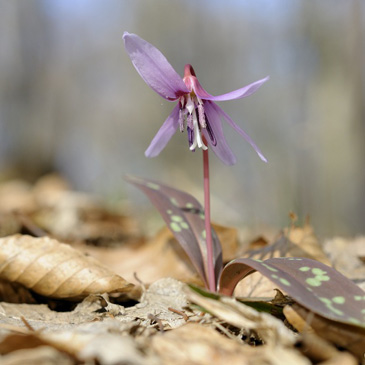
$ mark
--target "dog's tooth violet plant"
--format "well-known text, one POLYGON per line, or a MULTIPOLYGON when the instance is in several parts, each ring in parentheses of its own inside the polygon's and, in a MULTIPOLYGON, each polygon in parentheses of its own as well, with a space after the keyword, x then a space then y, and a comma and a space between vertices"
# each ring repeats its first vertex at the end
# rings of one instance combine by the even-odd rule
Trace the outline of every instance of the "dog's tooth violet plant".
POLYGON ((244 98, 254 93, 263 83, 267 81, 268 77, 262 79, 237 90, 217 96, 210 95, 200 84, 193 68, 190 64, 185 65, 184 78, 180 77, 161 52, 155 47, 135 34, 125 32, 123 36, 125 48, 134 66, 140 75, 149 86, 167 101, 178 101, 176 105, 155 136, 145 152, 146 157, 155 157, 163 150, 173 135, 179 129, 182 133, 186 128, 189 148, 192 152, 197 148, 201 148, 203 153, 205 219, 206 242, 207 248, 207 260, 209 289, 215 292, 216 286, 213 262, 213 248, 210 217, 210 201, 208 145, 223 162, 228 165, 232 165, 236 162, 236 158, 230 149, 224 137, 221 120, 222 118, 251 145, 262 160, 268 162, 260 150, 249 136, 214 102, 244 98))
MULTIPOLYGON (((216 281, 216 291, 225 295, 232 295, 238 282, 256 271, 268 278, 289 295, 298 303, 309 310, 330 320, 365 329, 365 292, 350 280, 332 268, 312 259, 296 257, 272 258, 265 260, 246 258, 236 258, 223 267, 221 245, 217 235, 212 228, 214 273, 216 281)), ((143 191, 148 197, 158 210, 179 243, 186 253, 202 280, 207 285, 209 278, 206 265, 207 254, 206 249, 206 233, 204 223, 204 210, 197 200, 189 194, 167 186, 155 181, 128 176, 127 180, 143 191)))
POLYGON ((365 330, 365 292, 359 287, 335 270, 319 262, 305 258, 272 258, 264 261, 247 258, 235 259, 223 267, 221 243, 211 226, 209 207, 209 177, 208 148, 212 148, 216 155, 226 164, 235 164, 235 158, 226 142, 222 131, 221 118, 226 121, 251 144, 262 160, 267 161, 252 140, 230 118, 214 101, 220 101, 241 98, 249 95, 256 91, 268 78, 263 79, 238 90, 219 96, 212 96, 205 91, 198 81, 191 65, 185 65, 184 79, 179 76, 159 50, 136 35, 125 33, 123 37, 126 49, 136 69, 151 88, 168 101, 177 101, 177 104, 152 141, 146 152, 146 156, 153 157, 159 154, 177 130, 187 130, 190 151, 200 147, 203 151, 204 183, 204 195, 205 205, 204 210, 196 199, 188 194, 155 181, 130 176, 126 179, 143 191, 155 206, 186 253, 207 288, 211 291, 231 296, 238 282, 256 270, 268 278, 300 304, 309 310, 328 319, 365 330))

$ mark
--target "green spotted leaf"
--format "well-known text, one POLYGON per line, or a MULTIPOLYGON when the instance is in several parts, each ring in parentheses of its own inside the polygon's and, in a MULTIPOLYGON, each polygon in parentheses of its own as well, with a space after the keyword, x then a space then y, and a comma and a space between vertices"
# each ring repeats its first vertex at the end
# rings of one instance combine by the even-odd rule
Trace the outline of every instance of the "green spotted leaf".
MULTIPOLYGON (((204 215, 204 210, 200 203, 192 196, 189 194, 162 184, 156 181, 139 178, 129 175, 125 179, 134 185, 144 192, 159 212, 169 228, 188 256, 200 276, 207 285, 208 279, 206 264, 207 260, 206 243, 205 239, 206 237, 204 215)), ((219 239, 212 228, 213 250, 214 264, 216 277, 218 277, 222 268, 222 251, 219 239)))
POLYGON ((365 328, 365 292, 351 281, 334 269, 317 261, 305 258, 272 258, 264 261, 245 258, 233 260, 225 266, 221 273, 219 280, 219 292, 231 296, 238 282, 255 271, 257 271, 272 281, 300 304, 315 313, 332 320, 365 328))

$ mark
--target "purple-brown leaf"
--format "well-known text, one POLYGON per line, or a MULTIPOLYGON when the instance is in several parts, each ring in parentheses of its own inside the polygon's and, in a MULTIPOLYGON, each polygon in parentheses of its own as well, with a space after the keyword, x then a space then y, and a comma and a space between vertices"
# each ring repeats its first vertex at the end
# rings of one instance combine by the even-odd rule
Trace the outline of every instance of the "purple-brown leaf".
MULTIPOLYGON (((129 176, 125 178, 144 192, 158 210, 167 225, 190 259, 202 279, 207 283, 207 272, 206 263, 207 261, 205 224, 204 219, 204 210, 200 203, 191 195, 173 188, 167 186, 155 181, 129 176)), ((218 278, 222 267, 222 254, 220 241, 212 228, 213 250, 214 264, 216 277, 218 278)))
POLYGON ((334 269, 317 261, 304 258, 274 258, 263 261, 250 259, 237 259, 230 262, 222 271, 219 282, 219 291, 224 294, 228 295, 232 295, 235 287, 239 281, 253 272, 258 271, 271 280, 301 305, 314 312, 326 318, 344 323, 365 327, 365 292, 351 281, 334 269))

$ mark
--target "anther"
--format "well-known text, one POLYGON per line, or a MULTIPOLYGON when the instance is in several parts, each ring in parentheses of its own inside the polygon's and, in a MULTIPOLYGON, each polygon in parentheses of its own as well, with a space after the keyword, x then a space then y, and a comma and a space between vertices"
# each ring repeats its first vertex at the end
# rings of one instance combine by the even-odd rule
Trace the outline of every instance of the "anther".
POLYGON ((187 127, 187 131, 188 137, 189 149, 193 144, 194 138, 194 134, 193 129, 191 129, 188 125, 187 127))
POLYGON ((206 122, 205 114, 203 105, 202 104, 198 104, 197 108, 198 110, 198 114, 199 124, 201 128, 206 128, 207 125, 206 122))
POLYGON ((217 141, 212 129, 210 125, 209 121, 205 121, 207 122, 206 129, 208 134, 211 141, 211 143, 214 147, 215 146, 217 145, 217 141))
POLYGON ((181 109, 179 111, 178 124, 179 122, 180 132, 182 132, 184 131, 184 111, 185 110, 181 109))
POLYGON ((190 114, 188 114, 187 117, 187 127, 188 127, 192 130, 194 129, 193 122, 193 116, 190 114))

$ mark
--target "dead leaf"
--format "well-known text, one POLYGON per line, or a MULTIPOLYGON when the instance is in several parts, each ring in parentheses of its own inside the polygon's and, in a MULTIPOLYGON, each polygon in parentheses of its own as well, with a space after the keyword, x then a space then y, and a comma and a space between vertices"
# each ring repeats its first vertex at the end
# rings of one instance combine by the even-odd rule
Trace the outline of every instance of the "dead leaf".
POLYGON ((357 327, 335 322, 309 311, 305 308, 296 303, 289 307, 284 307, 284 314, 289 322, 300 332, 314 331, 318 335, 323 338, 336 345, 346 349, 360 360, 364 360, 365 346, 365 332, 364 328, 357 327))
POLYGON ((300 341, 297 346, 301 352, 315 363, 319 363, 322 365, 356 365, 359 363, 354 356, 347 352, 340 351, 324 339, 318 336, 313 333, 308 333, 306 332, 301 335, 300 341))
POLYGON ((309 365, 310 363, 306 358, 302 356, 294 349, 285 349, 280 346, 271 347, 267 346, 262 346, 255 348, 241 344, 237 341, 231 340, 223 336, 211 327, 204 326, 194 323, 187 323, 187 324, 173 331, 159 335, 154 336, 151 341, 152 347, 159 356, 163 364, 174 364, 179 365, 192 364, 209 365, 213 364, 220 365, 225 365, 228 363, 232 365, 277 364, 277 365, 288 364, 309 365))
POLYGON ((151 239, 147 241, 143 240, 139 242, 131 242, 119 247, 111 247, 107 248, 91 246, 77 243, 76 247, 83 252, 87 253, 98 259, 102 262, 108 262, 108 267, 123 277, 130 282, 137 283, 134 275, 135 273, 141 282, 148 284, 165 277, 172 277, 178 280, 193 282, 201 284, 193 267, 184 252, 173 238, 166 226, 151 239))
POLYGON ((17 211, 20 211, 24 213, 28 213, 33 212, 36 208, 36 203, 34 197, 32 193, 32 187, 27 183, 21 180, 12 180, 7 182, 0 184, 0 212, 5 213, 9 213, 17 211))
POLYGON ((259 312, 252 308, 244 304, 239 302, 234 298, 222 296, 220 299, 214 299, 203 296, 189 288, 187 290, 187 297, 191 302, 196 304, 207 312, 220 319, 238 328, 243 328, 249 330, 255 330, 266 344, 279 344, 282 346, 290 346, 294 344, 296 340, 294 335, 281 321, 269 314, 263 312, 259 312))
MULTIPOLYGON (((289 240, 289 241, 308 254, 300 257, 305 257, 314 259, 323 263, 331 267, 331 262, 325 253, 318 240, 314 233, 313 227, 307 222, 302 227, 292 226, 284 230, 284 234, 289 240)), ((299 255, 291 253, 291 256, 297 256, 299 255)))
MULTIPOLYGON (((108 267, 123 277, 130 282, 137 283, 133 273, 143 282, 147 284, 166 277, 172 277, 181 281, 203 285, 190 261, 167 227, 164 227, 152 238, 147 241, 141 239, 140 242, 134 241, 127 242, 123 246, 106 248, 87 245, 79 243, 74 246, 83 252, 87 253, 103 262, 108 262, 108 267)), ((238 243, 237 232, 234 228, 214 225, 217 234, 226 249, 223 249, 223 255, 228 260, 235 251, 238 243)))
POLYGON ((14 282, 10 282, 6 280, 0 280, 0 301, 11 303, 19 303, 36 304, 37 302, 29 289, 25 288, 24 286, 14 282))
POLYGON ((235 258, 237 254, 238 246, 238 232, 236 228, 219 225, 214 223, 213 228, 217 234, 222 246, 223 262, 227 262, 235 258))
POLYGON ((24 349, 15 351, 8 354, 0 357, 1 365, 17 365, 21 364, 34 365, 44 365, 48 364, 67 365, 71 365, 75 364, 74 360, 68 356, 68 355, 48 346, 40 346, 35 349, 24 349))
POLYGON ((115 274, 92 257, 87 257, 73 248, 48 237, 36 238, 24 235, 15 235, 0 239, 0 278, 23 285, 41 295, 54 298, 78 298, 93 294, 108 292, 130 292, 134 286, 115 274))
POLYGON ((361 258, 365 255, 365 237, 359 237, 352 239, 348 239, 337 237, 326 241, 324 245, 325 250, 331 259, 335 268, 346 276, 354 280, 358 280, 365 281, 365 265, 361 258))

